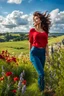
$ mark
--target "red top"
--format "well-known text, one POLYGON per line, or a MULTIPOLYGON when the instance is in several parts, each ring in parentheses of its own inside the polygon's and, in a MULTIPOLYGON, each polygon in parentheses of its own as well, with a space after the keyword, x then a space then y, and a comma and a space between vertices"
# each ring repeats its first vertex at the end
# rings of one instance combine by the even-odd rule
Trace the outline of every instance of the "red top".
POLYGON ((32 45, 33 46, 40 48, 38 47, 44 47, 45 48, 48 42, 48 34, 45 32, 37 32, 33 27, 31 30, 30 28, 29 37, 29 41, 32 45))

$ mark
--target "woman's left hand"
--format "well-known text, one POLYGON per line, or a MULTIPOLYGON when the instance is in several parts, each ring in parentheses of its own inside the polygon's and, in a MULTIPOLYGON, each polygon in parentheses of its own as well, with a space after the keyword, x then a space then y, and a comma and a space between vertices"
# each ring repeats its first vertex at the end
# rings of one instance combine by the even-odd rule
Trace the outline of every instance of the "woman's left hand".
POLYGON ((50 62, 50 57, 48 56, 46 56, 46 61, 49 62, 50 62))

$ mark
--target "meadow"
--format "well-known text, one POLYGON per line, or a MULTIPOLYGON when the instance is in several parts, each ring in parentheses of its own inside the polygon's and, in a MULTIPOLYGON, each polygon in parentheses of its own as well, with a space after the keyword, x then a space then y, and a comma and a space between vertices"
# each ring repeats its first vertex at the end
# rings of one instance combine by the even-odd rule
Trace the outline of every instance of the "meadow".
MULTIPOLYGON (((50 55, 50 61, 48 62, 46 61, 45 67, 44 71, 45 69, 45 88, 46 94, 44 95, 44 93, 39 91, 37 81, 38 76, 33 66, 32 65, 32 64, 29 59, 29 42, 28 40, 24 40, 24 41, 7 42, 1 42, 0 45, 0 74, 1 72, 0 77, 0 96, 37 96, 35 95, 39 96, 64 96, 64 49, 63 49, 64 47, 61 48, 56 50, 53 55, 50 55)), ((58 37, 52 38, 54 37, 49 38, 49 45, 51 45, 55 43, 61 42, 64 38, 64 36, 60 36, 58 37)))
MULTIPOLYGON (((0 45, 0 51, 4 50, 8 50, 11 54, 12 52, 16 54, 20 54, 22 52, 25 54, 29 54, 29 41, 28 40, 25 40, 21 41, 16 41, 10 42, 12 41, 8 42, 1 42, 0 45)), ((54 38, 55 37, 50 37, 48 41, 49 43, 49 45, 51 45, 55 43, 60 42, 64 39, 64 34, 63 36, 59 36, 54 38)))

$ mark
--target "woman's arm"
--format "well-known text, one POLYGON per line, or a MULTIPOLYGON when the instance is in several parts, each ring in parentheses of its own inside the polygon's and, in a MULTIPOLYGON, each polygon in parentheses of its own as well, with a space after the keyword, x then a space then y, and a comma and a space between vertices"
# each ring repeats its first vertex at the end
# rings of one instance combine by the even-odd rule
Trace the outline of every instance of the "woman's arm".
POLYGON ((32 45, 29 41, 29 58, 30 56, 30 51, 32 47, 32 45))
POLYGON ((46 50, 46 57, 49 57, 49 47, 47 43, 46 50))
POLYGON ((32 45, 29 41, 29 51, 32 47, 32 45))

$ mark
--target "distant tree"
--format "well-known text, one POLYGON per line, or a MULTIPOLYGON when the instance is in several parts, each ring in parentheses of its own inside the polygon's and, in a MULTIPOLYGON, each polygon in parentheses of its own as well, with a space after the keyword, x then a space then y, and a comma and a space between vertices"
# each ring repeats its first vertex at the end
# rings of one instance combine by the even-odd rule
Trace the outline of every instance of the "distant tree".
POLYGON ((10 33, 6 33, 5 36, 5 40, 8 41, 9 41, 10 37, 10 33))
POLYGON ((9 41, 9 40, 14 38, 11 33, 6 33, 5 36, 5 40, 8 41, 9 41))
POLYGON ((22 33, 20 35, 21 40, 25 40, 25 35, 26 34, 22 33))
POLYGON ((0 42, 5 42, 5 39, 0 38, 0 42))

